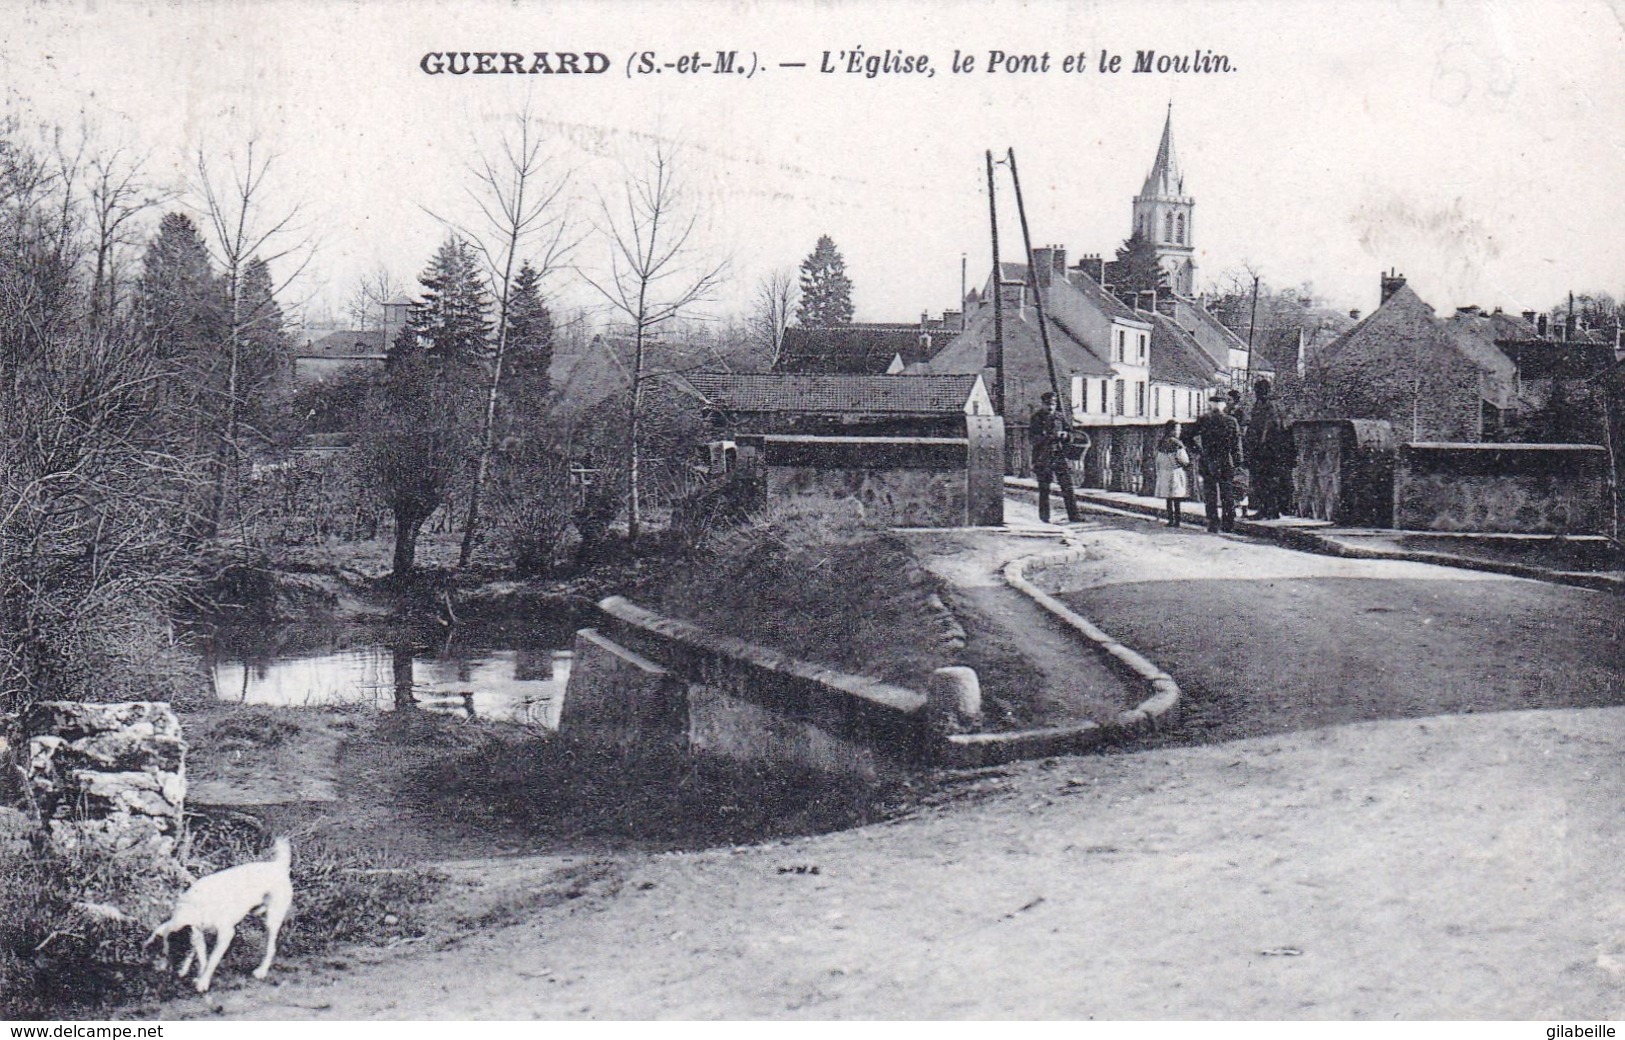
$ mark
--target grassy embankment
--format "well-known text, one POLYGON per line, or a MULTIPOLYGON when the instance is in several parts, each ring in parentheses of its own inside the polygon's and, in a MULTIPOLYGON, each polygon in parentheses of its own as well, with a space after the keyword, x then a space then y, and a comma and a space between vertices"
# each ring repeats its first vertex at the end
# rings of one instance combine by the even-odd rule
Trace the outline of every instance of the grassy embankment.
MULTIPOLYGON (((676 573, 641 601, 654 609, 813 662, 922 690, 936 667, 969 664, 983 677, 984 695, 998 718, 1009 715, 1001 706, 1039 678, 1011 643, 973 630, 964 648, 952 647, 931 599, 945 591, 916 561, 902 538, 860 517, 854 505, 813 500, 786 505, 709 538, 676 573)), ((558 738, 521 740, 492 730, 481 747, 424 769, 414 786, 446 813, 477 814, 492 825, 520 832, 544 832, 563 842, 625 841, 691 847, 834 829, 876 819, 912 797, 908 784, 884 789, 773 770, 697 765, 684 761, 609 762, 558 738)))

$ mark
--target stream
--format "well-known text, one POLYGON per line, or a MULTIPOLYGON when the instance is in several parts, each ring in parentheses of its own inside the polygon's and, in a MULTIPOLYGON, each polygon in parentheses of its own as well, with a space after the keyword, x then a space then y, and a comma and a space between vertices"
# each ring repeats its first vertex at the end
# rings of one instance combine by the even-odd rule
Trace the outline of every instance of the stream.
POLYGON ((249 626, 225 625, 214 628, 204 642, 217 698, 233 703, 290 707, 359 705, 385 711, 422 709, 467 718, 522 724, 556 730, 571 666, 569 626, 545 624, 518 629, 500 628, 472 629, 449 636, 443 632, 360 625, 249 626))

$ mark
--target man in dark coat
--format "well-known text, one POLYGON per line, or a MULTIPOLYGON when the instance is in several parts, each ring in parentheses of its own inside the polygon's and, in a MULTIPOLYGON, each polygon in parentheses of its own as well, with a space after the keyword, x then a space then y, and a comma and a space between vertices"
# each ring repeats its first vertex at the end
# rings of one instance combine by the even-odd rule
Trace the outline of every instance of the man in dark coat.
POLYGON ((1295 452, 1290 433, 1285 426, 1271 394, 1271 383, 1266 379, 1259 379, 1255 385, 1255 404, 1251 422, 1245 430, 1244 449, 1251 470, 1255 518, 1267 520, 1278 519, 1290 506, 1290 484, 1295 452))
POLYGON ((1050 485, 1052 477, 1059 485, 1069 521, 1076 522, 1079 518, 1068 461, 1064 452, 1074 437, 1070 425, 1055 409, 1056 396, 1052 391, 1041 394, 1041 405, 1032 415, 1029 426, 1029 435, 1034 475, 1038 485, 1038 508, 1041 521, 1050 522, 1050 485))
POLYGON ((1210 411, 1197 420, 1193 436, 1199 452, 1199 469, 1203 479, 1203 492, 1209 532, 1233 531, 1235 520, 1235 474, 1242 457, 1240 429, 1235 420, 1224 412, 1228 401, 1224 393, 1216 391, 1210 397, 1210 411))

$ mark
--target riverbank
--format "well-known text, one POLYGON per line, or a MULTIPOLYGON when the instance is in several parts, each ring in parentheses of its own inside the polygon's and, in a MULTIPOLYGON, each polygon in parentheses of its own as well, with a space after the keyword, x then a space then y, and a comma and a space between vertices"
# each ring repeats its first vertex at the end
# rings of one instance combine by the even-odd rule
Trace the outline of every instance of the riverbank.
MULTIPOLYGON (((1615 777, 1622 708, 1576 709, 1574 695, 1618 704, 1619 661, 1596 661, 1595 646, 1619 646, 1606 596, 1431 565, 1315 557, 1244 539, 1110 520, 1079 530, 1088 553, 1034 576, 1171 670, 1193 697, 1184 725, 1165 739, 1101 754, 937 775, 869 824, 831 832, 694 847, 621 842, 584 850, 453 861, 449 891, 493 907, 488 924, 429 929, 420 943, 345 955, 342 967, 291 960, 265 985, 232 978, 218 998, 224 1016, 248 1018, 775 1018, 1605 1019, 1616 1015, 1625 954, 1610 882, 1622 841, 1615 777), (1507 620, 1553 656, 1531 658, 1507 620), (1300 657, 1267 660, 1272 641, 1300 657)), ((153 1011, 169 1018, 213 1013, 189 999, 153 1011)))

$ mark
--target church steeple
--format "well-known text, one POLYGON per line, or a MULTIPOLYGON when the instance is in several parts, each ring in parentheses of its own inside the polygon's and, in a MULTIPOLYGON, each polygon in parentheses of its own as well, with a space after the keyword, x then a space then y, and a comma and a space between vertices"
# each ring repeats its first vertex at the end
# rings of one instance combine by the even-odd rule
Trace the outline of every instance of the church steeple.
POLYGON ((1159 260, 1168 274, 1168 283, 1175 293, 1187 296, 1194 295, 1193 198, 1185 194, 1181 170, 1174 145, 1170 101, 1157 154, 1140 193, 1133 201, 1133 229, 1154 243, 1159 260))
POLYGON ((1180 170, 1173 142, 1171 119, 1171 103, 1170 101, 1158 151, 1152 168, 1145 181, 1141 192, 1141 196, 1183 196, 1183 176, 1180 170))

